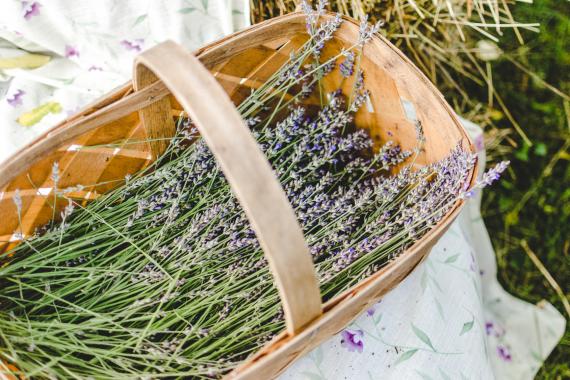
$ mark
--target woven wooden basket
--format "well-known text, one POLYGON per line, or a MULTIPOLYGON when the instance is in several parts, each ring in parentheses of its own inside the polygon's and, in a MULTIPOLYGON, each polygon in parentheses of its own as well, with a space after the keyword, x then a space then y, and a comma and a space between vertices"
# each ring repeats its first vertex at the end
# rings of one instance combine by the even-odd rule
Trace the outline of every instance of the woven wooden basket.
MULTIPOLYGON (((213 43, 197 51, 194 56, 172 42, 163 43, 136 57, 134 80, 102 98, 60 124, 12 157, 0 167, 0 254, 18 244, 16 232, 19 225, 12 198, 18 188, 22 199, 22 231, 26 236, 51 219, 53 212, 49 199, 54 186, 50 175, 53 163, 58 161, 60 168, 59 189, 81 184, 86 188, 71 195, 89 201, 117 186, 126 176, 142 169, 163 152, 175 130, 174 120, 184 111, 189 115, 212 150, 253 226, 272 270, 284 309, 287 329, 230 374, 227 378, 264 379, 275 377, 296 359, 336 333, 398 283, 425 257, 459 212, 462 201, 416 244, 378 272, 339 296, 323 304, 308 249, 291 207, 268 163, 232 103, 238 104, 256 87, 262 84, 288 59, 290 51, 300 47, 307 38, 304 14, 293 13, 254 26, 213 43), (117 142, 124 144, 117 148, 100 147, 117 142), (141 143, 145 138, 154 142, 141 143)), ((365 73, 365 86, 370 92, 370 101, 356 115, 355 122, 358 127, 367 129, 375 141, 395 140, 406 150, 416 146, 415 119, 422 122, 427 141, 418 162, 423 165, 444 158, 459 141, 465 149, 473 151, 471 142, 451 109, 437 90, 403 54, 383 38, 376 37, 365 47, 361 66, 365 73)), ((358 36, 358 23, 346 17, 341 27, 321 54, 327 58, 354 44, 358 36)), ((341 83, 340 74, 336 70, 324 79, 325 91, 334 91, 341 83)))

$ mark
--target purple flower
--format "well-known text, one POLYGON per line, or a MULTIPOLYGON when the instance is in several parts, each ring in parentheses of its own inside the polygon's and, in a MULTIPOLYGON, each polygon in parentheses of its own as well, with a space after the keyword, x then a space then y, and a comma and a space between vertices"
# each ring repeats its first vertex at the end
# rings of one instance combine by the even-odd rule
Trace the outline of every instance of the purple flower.
POLYGON ((362 339, 363 335, 364 335, 362 330, 355 330, 352 332, 349 330, 344 330, 341 334, 341 346, 345 348, 351 352, 357 352, 362 353, 364 347, 362 339))
POLYGON ((503 361, 510 362, 512 361, 512 357, 509 350, 506 346, 502 345, 498 345, 497 348, 497 353, 498 355, 503 361))
POLYGON ((371 307, 366 311, 367 316, 371 317, 375 314, 376 310, 376 305, 375 305, 371 307))
POLYGON ((25 93, 25 91, 18 89, 15 93, 8 97, 6 100, 12 107, 16 107, 22 105, 23 101, 22 98, 25 93))
POLYGON ((349 77, 353 75, 354 69, 355 58, 353 52, 346 52, 345 55, 345 60, 340 64, 339 68, 342 76, 345 77, 349 77))
POLYGON ((503 161, 499 163, 494 167, 490 169, 484 174, 481 182, 485 185, 490 185, 494 182, 499 179, 502 172, 504 172, 510 163, 509 161, 503 161))
POLYGON ((373 36, 378 33, 381 27, 384 26, 384 22, 385 21, 381 20, 372 25, 368 23, 368 18, 367 16, 361 21, 359 31, 359 35, 358 42, 360 46, 363 46, 372 39, 373 36))
POLYGON ((136 39, 131 41, 127 40, 122 40, 120 43, 124 48, 130 51, 140 52, 141 51, 144 44, 144 39, 136 39))
POLYGON ((68 45, 66 45, 65 48, 65 52, 64 54, 66 58, 77 57, 79 57, 79 52, 75 47, 68 45))
POLYGON ((463 197, 467 199, 472 198, 477 194, 477 190, 473 188, 474 189, 467 190, 469 191, 464 192, 463 197))
POLYGON ((505 330, 500 326, 496 325, 492 322, 488 320, 485 324, 485 329, 486 333, 488 336, 493 335, 498 338, 505 334, 505 330))
POLYGON ((364 73, 362 70, 358 70, 356 78, 355 87, 355 88, 359 90, 364 89, 364 73))
POLYGON ((40 7, 42 6, 39 2, 33 1, 35 2, 23 1, 22 0, 23 15, 24 19, 29 20, 34 16, 38 16, 40 13, 40 7))

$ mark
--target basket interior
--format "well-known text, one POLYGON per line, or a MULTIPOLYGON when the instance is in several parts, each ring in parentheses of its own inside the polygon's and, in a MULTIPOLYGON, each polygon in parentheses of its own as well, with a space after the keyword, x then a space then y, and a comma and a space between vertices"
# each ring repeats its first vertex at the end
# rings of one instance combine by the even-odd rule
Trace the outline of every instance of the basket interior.
MULTIPOLYGON (((67 202, 63 200, 56 201, 53 190, 55 185, 52 173, 53 162, 58 162, 60 171, 57 189, 83 185, 83 190, 68 193, 74 198, 87 202, 120 185, 127 174, 132 174, 142 169, 151 161, 150 148, 144 140, 147 136, 136 111, 129 115, 103 125, 71 141, 63 141, 56 150, 28 165, 28 169, 18 174, 5 185, 0 185, 0 253, 18 244, 20 230, 26 237, 58 215, 67 202), (21 226, 13 199, 18 189, 22 200, 21 226)), ((355 117, 357 127, 367 129, 377 146, 389 140, 399 143, 403 149, 410 149, 416 146, 415 120, 421 121, 427 139, 424 150, 417 160, 418 164, 430 163, 445 157, 460 140, 467 149, 470 143, 451 111, 431 84, 394 48, 382 39, 374 39, 364 50, 361 66, 365 73, 365 86, 370 92, 369 99, 355 117)), ((296 17, 285 23, 264 23, 202 49, 198 55, 237 105, 250 94, 251 90, 263 84, 289 57, 291 51, 300 47, 307 40, 303 17, 296 17)), ((350 21, 345 21, 333 40, 328 42, 322 54, 323 60, 333 57, 356 41, 358 26, 350 21)), ((338 68, 322 80, 323 92, 332 92, 340 87, 349 94, 353 80, 343 80, 338 68)), ((132 93, 132 87, 128 85, 87 108, 71 119, 80 118, 132 93)), ((172 118, 176 119, 183 113, 179 103, 171 96, 172 118)), ((305 101, 308 107, 320 104, 319 96, 312 96, 305 101)), ((44 136, 33 144, 40 144, 50 136, 44 136)))

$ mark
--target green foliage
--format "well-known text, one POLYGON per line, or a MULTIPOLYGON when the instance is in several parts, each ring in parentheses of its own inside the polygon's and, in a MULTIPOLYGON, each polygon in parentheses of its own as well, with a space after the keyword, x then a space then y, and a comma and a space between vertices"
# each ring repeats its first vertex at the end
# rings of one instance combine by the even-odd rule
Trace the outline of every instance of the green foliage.
MULTIPOLYGON (((495 86, 502 95, 514 118, 518 120, 533 143, 532 147, 519 142, 512 159, 510 175, 505 176, 501 184, 488 191, 484 202, 485 220, 497 251, 500 280, 508 291, 530 302, 536 302, 546 299, 557 307, 568 319, 560 299, 548 284, 543 276, 522 249, 520 242, 524 239, 562 288, 568 298, 570 273, 570 155, 568 149, 570 138, 569 112, 568 102, 565 113, 564 98, 545 88, 543 80, 566 94, 570 91, 570 3, 565 1, 537 0, 532 4, 521 4, 514 8, 514 17, 520 20, 532 19, 541 23, 540 34, 523 34, 526 44, 515 49, 513 55, 542 81, 527 73, 514 69, 509 60, 501 60, 494 67, 495 86)), ((542 379, 564 379, 570 377, 570 331, 567 327, 566 334, 559 345, 546 361, 537 378, 542 379)), ((514 36, 506 36, 505 41, 507 48, 517 46, 514 36)))

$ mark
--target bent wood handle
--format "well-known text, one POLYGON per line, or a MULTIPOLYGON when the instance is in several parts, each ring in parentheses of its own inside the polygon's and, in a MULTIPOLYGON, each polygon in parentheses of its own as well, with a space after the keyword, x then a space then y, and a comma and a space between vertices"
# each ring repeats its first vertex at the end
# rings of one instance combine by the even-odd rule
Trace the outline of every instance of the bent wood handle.
MULTIPOLYGON (((181 104, 192 120, 219 163, 232 189, 243 208, 259 241, 274 277, 282 302, 288 333, 295 334, 322 313, 320 290, 309 250, 292 208, 269 163, 228 96, 216 80, 198 59, 174 42, 167 41, 139 55, 134 61, 134 88, 139 90, 161 80, 181 104)), ((172 137, 174 133, 174 123, 170 115, 170 104, 168 98, 164 98, 140 111, 141 120, 150 138, 163 144, 150 145, 156 157, 167 148, 164 137, 172 137)))

